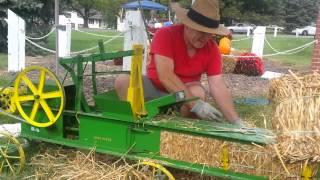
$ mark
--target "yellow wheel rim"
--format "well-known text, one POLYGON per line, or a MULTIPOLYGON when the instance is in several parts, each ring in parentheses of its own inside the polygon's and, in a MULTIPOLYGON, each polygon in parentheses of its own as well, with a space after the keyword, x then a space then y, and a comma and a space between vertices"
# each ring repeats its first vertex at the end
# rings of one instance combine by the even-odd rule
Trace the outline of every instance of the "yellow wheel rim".
POLYGON ((32 125, 38 127, 47 127, 55 123, 60 116, 64 108, 65 102, 65 96, 63 88, 57 77, 49 70, 45 68, 38 66, 31 66, 22 71, 18 76, 15 81, 14 86, 14 94, 13 99, 15 103, 17 109, 21 116, 28 122, 32 125), (57 88, 54 90, 46 90, 45 85, 47 81, 52 81, 57 88), (36 118, 37 112, 41 109, 47 117, 46 122, 43 122, 45 118, 41 117, 41 122, 36 118), (24 103, 30 103, 32 108, 31 107, 31 112, 27 114, 25 110, 22 105, 24 103), (25 85, 28 89, 28 92, 24 94, 19 93, 19 88, 25 85), (36 81, 31 81, 30 77, 35 76, 37 80, 36 82, 37 86, 33 83, 36 81), (59 102, 53 105, 47 102, 54 101, 59 102), (51 110, 55 109, 55 111, 51 110))
POLYGON ((10 174, 15 175, 19 174, 22 170, 24 166, 25 162, 25 156, 24 151, 22 146, 16 138, 9 134, 2 132, 0 132, 1 137, 0 138, 0 174, 2 174, 6 172, 10 174))
POLYGON ((156 179, 154 180, 160 179, 175 180, 174 176, 164 167, 162 165, 152 162, 146 161, 145 161, 138 163, 138 169, 140 166, 140 170, 139 171, 143 173, 146 173, 147 179, 156 179))

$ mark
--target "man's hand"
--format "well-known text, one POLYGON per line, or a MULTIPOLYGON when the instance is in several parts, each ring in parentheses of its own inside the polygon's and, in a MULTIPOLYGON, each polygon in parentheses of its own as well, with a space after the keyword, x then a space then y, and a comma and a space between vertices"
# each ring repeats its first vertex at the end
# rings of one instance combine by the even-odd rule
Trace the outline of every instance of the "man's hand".
POLYGON ((212 106, 208 103, 207 103, 202 100, 197 100, 196 103, 191 110, 191 112, 195 113, 200 119, 209 120, 220 122, 222 122, 222 113, 218 110, 212 106))

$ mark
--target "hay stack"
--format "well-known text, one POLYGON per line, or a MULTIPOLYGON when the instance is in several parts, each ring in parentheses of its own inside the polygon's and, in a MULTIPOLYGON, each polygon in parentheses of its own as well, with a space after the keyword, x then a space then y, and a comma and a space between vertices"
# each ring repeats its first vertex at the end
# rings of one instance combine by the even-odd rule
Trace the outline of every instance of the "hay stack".
POLYGON ((224 74, 233 73, 234 70, 236 66, 237 61, 236 58, 228 56, 223 56, 222 60, 223 68, 223 72, 224 74))
POLYGON ((290 71, 290 75, 285 76, 274 80, 271 83, 269 95, 270 98, 273 103, 274 111, 274 116, 272 120, 273 128, 280 133, 278 136, 278 143, 277 145, 280 153, 284 160, 288 162, 295 162, 303 160, 309 160, 313 162, 320 162, 320 86, 320 74, 316 72, 298 75, 295 74, 290 71))

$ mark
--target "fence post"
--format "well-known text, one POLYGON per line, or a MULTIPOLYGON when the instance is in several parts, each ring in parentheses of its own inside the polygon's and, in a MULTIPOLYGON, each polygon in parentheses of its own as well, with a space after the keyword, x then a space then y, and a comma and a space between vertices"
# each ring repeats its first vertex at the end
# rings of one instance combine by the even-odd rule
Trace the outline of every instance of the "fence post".
POLYGON ((278 27, 274 27, 274 37, 277 37, 278 27))
POLYGON ((255 54, 260 57, 264 56, 263 55, 264 45, 264 41, 265 37, 266 27, 264 26, 259 26, 254 30, 253 41, 252 48, 251 52, 255 54))
POLYGON ((58 41, 59 45, 59 57, 65 57, 70 56, 71 40, 71 24, 69 23, 67 18, 63 15, 59 15, 59 28, 58 26, 59 32, 59 37, 58 41))
POLYGON ((8 71, 11 72, 16 72, 21 70, 25 68, 25 21, 9 9, 8 10, 8 61, 8 71))
POLYGON ((247 37, 249 37, 251 32, 250 29, 250 27, 247 27, 247 37))
MULTIPOLYGON (((142 44, 144 47, 144 56, 142 68, 142 74, 145 74, 146 68, 146 62, 148 50, 147 51, 148 39, 144 25, 144 23, 140 13, 138 9, 138 11, 127 10, 126 13, 124 21, 125 25, 124 42, 124 50, 131 50, 133 45, 136 44, 142 44)), ((126 71, 130 71, 131 67, 131 57, 124 57, 123 60, 123 70, 126 71)))

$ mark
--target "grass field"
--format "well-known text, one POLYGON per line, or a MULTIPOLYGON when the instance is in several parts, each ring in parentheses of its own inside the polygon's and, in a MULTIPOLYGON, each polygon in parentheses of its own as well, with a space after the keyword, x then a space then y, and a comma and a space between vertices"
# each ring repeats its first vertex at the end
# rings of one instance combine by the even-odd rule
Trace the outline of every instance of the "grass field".
MULTIPOLYGON (((277 37, 273 37, 273 35, 267 35, 267 39, 268 41, 274 49, 281 52, 295 48, 306 44, 314 40, 313 37, 300 37, 296 38, 295 36, 291 35, 280 35, 277 37)), ((283 64, 292 66, 297 67, 306 67, 310 66, 311 62, 312 51, 314 46, 312 44, 311 46, 298 53, 289 55, 279 55, 268 57, 266 58, 273 61, 279 62, 283 64)), ((232 47, 239 50, 249 51, 250 52, 251 51, 252 43, 252 38, 244 40, 232 42, 232 47)), ((265 44, 264 55, 273 54, 277 53, 271 49, 267 44, 265 41, 265 44)), ((235 37, 234 35, 234 40, 241 39, 243 39, 247 36, 243 35, 236 35, 235 37)))
POLYGON ((6 69, 7 67, 7 62, 8 62, 7 58, 7 54, 1 53, 0 54, 0 70, 6 69))
MULTIPOLYGON (((93 47, 98 45, 98 41, 101 40, 104 42, 112 38, 104 37, 99 37, 76 31, 72 31, 72 35, 71 50, 72 52, 79 51, 93 47)), ((105 43, 105 48, 106 52, 111 51, 115 51, 122 50, 123 48, 123 37, 122 39, 121 37, 116 39, 109 43, 105 43)), ((82 30, 84 31, 96 34, 107 36, 114 36, 119 34, 119 32, 111 30, 82 30)), ((48 48, 53 49, 55 49, 55 34, 52 34, 48 39, 48 48)), ((97 49, 88 52, 97 52, 99 51, 98 47, 97 49)))

